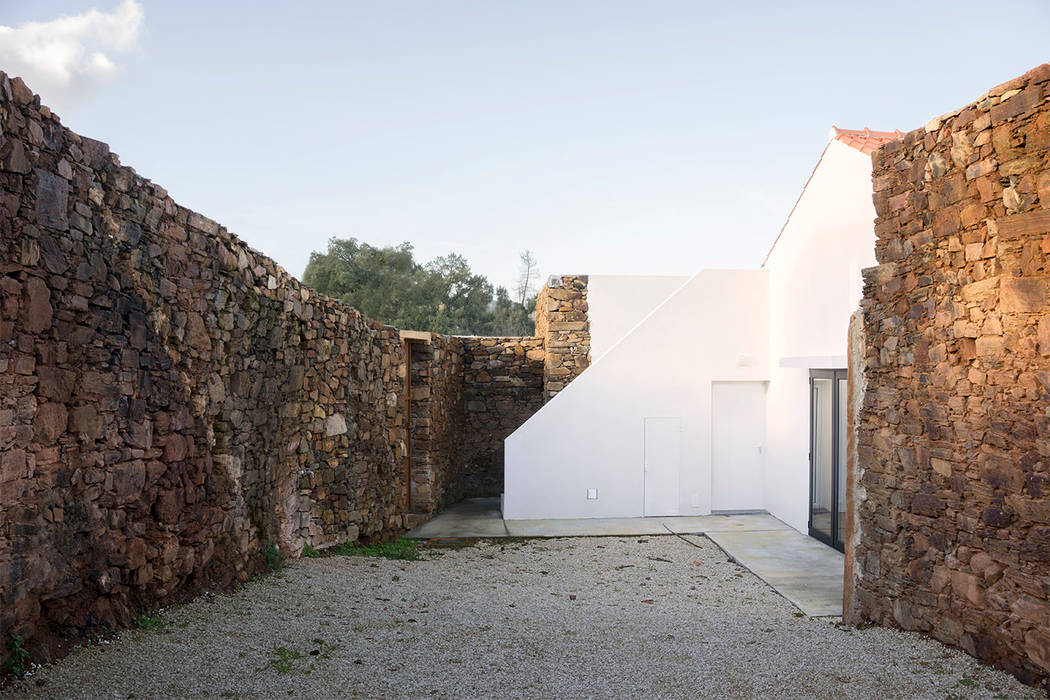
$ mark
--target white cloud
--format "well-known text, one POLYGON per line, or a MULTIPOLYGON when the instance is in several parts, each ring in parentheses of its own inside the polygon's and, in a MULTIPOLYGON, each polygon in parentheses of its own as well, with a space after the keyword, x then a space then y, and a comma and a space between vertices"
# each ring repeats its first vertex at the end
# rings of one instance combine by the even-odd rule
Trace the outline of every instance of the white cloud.
POLYGON ((32 89, 42 95, 44 103, 58 110, 69 108, 119 73, 119 67, 111 57, 111 53, 128 51, 137 43, 144 16, 143 8, 136 0, 125 0, 111 12, 102 12, 93 8, 81 14, 61 17, 47 22, 26 22, 18 27, 0 26, 0 68, 12 76, 21 76, 32 89))

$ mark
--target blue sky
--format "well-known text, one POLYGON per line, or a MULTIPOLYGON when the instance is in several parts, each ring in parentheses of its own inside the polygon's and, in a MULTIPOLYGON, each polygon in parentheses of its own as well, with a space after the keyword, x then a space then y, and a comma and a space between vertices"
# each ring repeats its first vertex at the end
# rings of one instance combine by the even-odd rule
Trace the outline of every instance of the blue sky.
POLYGON ((909 130, 974 99, 989 88, 1050 59, 1050 2, 1043 0, 854 3, 844 2, 246 2, 130 0, 0 0, 0 54, 0 68, 24 76, 73 130, 108 142, 124 163, 165 187, 176 200, 219 221, 300 277, 311 250, 322 250, 329 236, 354 237, 377 245, 410 241, 422 260, 453 251, 464 254, 476 270, 505 285, 514 284, 519 250, 532 248, 544 273, 690 274, 701 268, 758 266, 825 145, 829 127, 909 130), (48 73, 48 49, 33 51, 52 30, 64 38, 52 51, 70 51, 71 77, 48 73), (27 33, 23 24, 46 23, 27 33))

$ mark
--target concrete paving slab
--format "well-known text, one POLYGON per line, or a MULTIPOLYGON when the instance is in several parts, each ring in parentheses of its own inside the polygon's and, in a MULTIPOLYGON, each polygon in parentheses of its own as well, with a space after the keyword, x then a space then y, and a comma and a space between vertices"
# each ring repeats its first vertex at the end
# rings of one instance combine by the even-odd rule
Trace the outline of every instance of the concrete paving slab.
POLYGON ((767 514, 744 514, 738 515, 685 516, 663 517, 565 519, 506 520, 506 527, 511 536, 524 537, 608 536, 662 535, 671 532, 681 534, 702 534, 710 531, 767 530, 790 528, 785 524, 767 514))
POLYGON ((658 519, 630 518, 594 518, 592 519, 551 519, 529 520, 509 520, 505 521, 508 530, 512 536, 521 537, 609 536, 623 536, 667 534, 658 519))
POLYGON ((844 554, 810 537, 790 528, 786 530, 751 531, 710 531, 706 535, 741 564, 753 572, 809 616, 837 616, 842 614, 843 577, 844 554))
POLYGON ((430 521, 407 533, 406 537, 420 539, 440 537, 546 537, 591 536, 627 536, 668 534, 668 530, 680 534, 699 534, 710 532, 791 529, 788 525, 765 513, 752 513, 728 515, 622 518, 501 520, 499 498, 475 498, 453 505, 430 521))
POLYGON ((405 534, 410 539, 454 538, 497 538, 510 536, 501 515, 499 498, 476 498, 465 500, 452 506, 431 520, 405 534))
POLYGON ((677 533, 687 533, 692 532, 703 533, 731 531, 772 530, 793 530, 790 526, 767 513, 749 513, 745 514, 669 517, 661 519, 677 533))

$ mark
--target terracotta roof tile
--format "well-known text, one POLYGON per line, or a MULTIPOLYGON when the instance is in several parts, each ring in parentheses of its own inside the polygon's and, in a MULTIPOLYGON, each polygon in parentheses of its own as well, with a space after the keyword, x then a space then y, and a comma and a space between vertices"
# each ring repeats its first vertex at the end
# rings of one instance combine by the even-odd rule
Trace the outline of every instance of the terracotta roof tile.
MULTIPOLYGON (((871 155, 878 147, 890 141, 902 138, 905 134, 898 130, 892 132, 874 131, 866 128, 862 130, 850 130, 842 129, 832 126, 829 137, 828 146, 832 140, 837 140, 867 155, 871 155)), ((826 147, 788 215, 788 218, 779 232, 762 265, 764 268, 788 224, 806 189, 820 165, 827 150, 826 147)))
POLYGON ((905 134, 898 130, 892 132, 874 131, 869 129, 857 130, 840 129, 833 126, 831 130, 831 139, 837 140, 867 155, 873 153, 876 148, 890 141, 902 138, 905 134))

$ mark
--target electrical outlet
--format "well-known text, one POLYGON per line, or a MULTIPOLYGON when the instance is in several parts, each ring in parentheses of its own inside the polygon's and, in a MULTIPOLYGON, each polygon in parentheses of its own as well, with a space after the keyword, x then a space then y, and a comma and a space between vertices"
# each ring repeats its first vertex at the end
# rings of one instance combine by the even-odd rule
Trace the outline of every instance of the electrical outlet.
POLYGON ((587 488, 587 500, 597 500, 597 488, 587 488))

